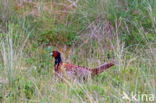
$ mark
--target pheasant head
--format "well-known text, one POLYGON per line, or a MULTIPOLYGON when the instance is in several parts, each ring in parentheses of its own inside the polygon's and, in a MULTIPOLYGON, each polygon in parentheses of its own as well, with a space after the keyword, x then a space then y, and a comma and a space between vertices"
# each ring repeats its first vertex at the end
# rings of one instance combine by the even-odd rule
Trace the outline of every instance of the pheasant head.
POLYGON ((61 53, 57 51, 52 51, 51 56, 55 58, 55 65, 54 63, 55 66, 60 64, 61 63, 62 63, 61 53))

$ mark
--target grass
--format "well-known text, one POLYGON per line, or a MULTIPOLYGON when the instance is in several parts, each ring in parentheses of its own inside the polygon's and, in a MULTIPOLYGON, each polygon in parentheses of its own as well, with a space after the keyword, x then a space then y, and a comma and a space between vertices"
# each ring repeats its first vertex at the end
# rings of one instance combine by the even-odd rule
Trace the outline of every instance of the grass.
POLYGON ((61 0, 57 1, 53 0, 38 1, 34 0, 33 2, 21 3, 10 0, 9 2, 1 0, 0 3, 0 68, 0 102, 5 103, 14 103, 26 102, 34 103, 38 102, 45 103, 49 102, 62 103, 89 103, 115 103, 136 102, 132 97, 132 93, 136 94, 139 103, 151 103, 155 101, 156 85, 156 64, 155 66, 156 58, 156 21, 155 23, 156 8, 154 0, 130 0, 126 1, 122 0, 118 1, 114 0, 79 0, 73 7, 68 0, 61 0), (48 54, 53 50, 58 50, 62 52, 63 60, 78 65, 90 67, 95 67, 107 61, 114 59, 118 61, 118 64, 105 72, 95 77, 81 83, 73 81, 62 82, 56 79, 53 75, 53 60, 48 54), (125 100, 121 97, 126 93, 131 100, 125 100), (141 96, 145 94, 144 98, 141 96))

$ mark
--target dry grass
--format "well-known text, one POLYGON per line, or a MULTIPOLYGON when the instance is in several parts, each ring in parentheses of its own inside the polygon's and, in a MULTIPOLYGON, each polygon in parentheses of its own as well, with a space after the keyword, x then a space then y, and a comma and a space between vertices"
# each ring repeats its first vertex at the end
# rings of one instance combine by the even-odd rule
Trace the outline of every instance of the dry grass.
MULTIPOLYGON (((155 24, 154 10, 150 4, 147 6, 149 21, 151 20, 152 24, 147 25, 153 29, 144 28, 144 24, 137 25, 141 22, 137 20, 133 29, 133 19, 130 24, 128 19, 124 18, 125 12, 122 11, 123 8, 118 9, 123 13, 120 18, 114 17, 112 5, 118 6, 123 5, 128 5, 127 2, 121 2, 117 5, 111 3, 107 1, 99 0, 100 5, 96 5, 97 2, 84 0, 85 1, 80 0, 75 4, 71 3, 70 0, 65 0, 52 4, 50 0, 46 2, 36 1, 31 1, 27 3, 21 2, 20 6, 17 6, 15 2, 16 8, 12 10, 8 5, 4 8, 0 8, 1 13, 0 16, 0 20, 4 25, 0 25, 0 75, 0 101, 5 103, 12 102, 18 103, 22 102, 39 103, 37 102, 73 103, 123 103, 137 102, 142 103, 146 103, 150 102, 145 100, 135 101, 125 100, 121 97, 126 93, 131 99, 131 93, 142 94, 151 94, 155 96, 156 90, 156 68, 155 61, 156 63, 155 38, 154 34, 156 29, 155 24), (107 61, 114 59, 118 61, 118 65, 117 65, 96 77, 90 78, 86 81, 82 82, 72 81, 64 79, 65 82, 59 80, 53 76, 53 61, 49 54, 54 48, 62 52, 65 61, 78 65, 90 67, 95 67, 107 61), (132 38, 126 40, 121 37, 127 37, 131 35, 131 32, 140 36, 145 42, 142 48, 141 46, 140 48, 141 42, 131 45, 127 45, 127 42, 130 43, 132 38), (56 34, 51 33, 47 34, 49 37, 40 36, 41 31, 46 32, 55 30, 56 34), (68 40, 67 33, 71 33, 69 37, 74 33, 76 33, 76 37, 68 40), (57 40, 53 42, 53 36, 60 37, 61 41, 57 40), (64 42, 68 42, 72 41, 71 45, 61 44, 64 42), (107 12, 108 9, 112 9, 112 13, 107 12), (80 29, 72 29, 73 25, 80 29), (35 15, 31 14, 33 10, 38 10, 33 12, 35 15), (104 12, 100 12, 100 10, 107 10, 104 12), (47 43, 47 38, 51 38, 47 43), (56 12, 52 14, 51 10, 56 12), (107 6, 105 5, 110 5, 110 8, 107 6), (57 14, 58 11, 62 13, 57 14), (16 9, 18 13, 15 13, 16 9), (66 24, 63 27, 62 24, 66 24), (59 33, 64 33, 63 35, 59 33)), ((8 1, 1 3, 1 4, 5 5, 8 1)), ((132 15, 127 14, 129 18, 132 15)))

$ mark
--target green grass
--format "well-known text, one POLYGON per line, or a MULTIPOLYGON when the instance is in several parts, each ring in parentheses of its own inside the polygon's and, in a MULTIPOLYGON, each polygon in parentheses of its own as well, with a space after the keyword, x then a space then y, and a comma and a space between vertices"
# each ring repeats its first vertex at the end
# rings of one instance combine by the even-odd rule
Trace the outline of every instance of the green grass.
MULTIPOLYGON (((156 12, 156 2, 153 0, 128 0, 126 1, 122 0, 118 1, 114 0, 79 0, 76 7, 68 8, 69 4, 66 0, 52 0, 56 4, 50 5, 51 0, 38 1, 23 4, 22 7, 18 7, 14 1, 5 2, 2 0, 0 2, 0 76, 0 102, 5 103, 18 103, 22 102, 35 103, 82 103, 114 103, 137 102, 121 99, 125 92, 131 98, 131 93, 135 93, 140 96, 143 94, 148 94, 156 95, 156 64, 155 66, 156 58, 156 24, 155 20, 156 12), (107 61, 114 59, 118 61, 118 64, 105 72, 93 78, 90 78, 83 82, 78 82, 66 80, 66 82, 58 81, 54 76, 53 59, 48 54, 53 50, 59 50, 62 52, 63 60, 74 64, 93 68, 107 61), (31 10, 38 10, 38 12, 34 11, 40 16, 35 16, 31 14, 31 10), (44 9, 45 5, 49 7, 50 13, 44 9), (64 11, 60 13, 59 11, 64 11)), ((145 98, 138 103, 149 103, 145 98)))

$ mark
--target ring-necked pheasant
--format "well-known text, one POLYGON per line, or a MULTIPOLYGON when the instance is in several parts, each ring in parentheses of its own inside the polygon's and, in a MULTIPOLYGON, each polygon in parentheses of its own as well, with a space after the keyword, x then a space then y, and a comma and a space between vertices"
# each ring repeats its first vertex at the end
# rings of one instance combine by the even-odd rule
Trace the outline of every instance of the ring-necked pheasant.
POLYGON ((97 75, 101 73, 105 70, 113 66, 114 64, 113 62, 107 63, 105 63, 101 65, 98 67, 92 69, 90 68, 79 66, 74 65, 70 64, 69 64, 62 62, 61 53, 57 51, 52 51, 51 55, 55 58, 54 69, 55 73, 58 75, 62 74, 62 73, 66 72, 67 75, 71 77, 85 77, 90 75, 92 76, 97 75))

